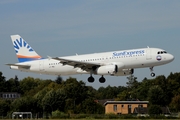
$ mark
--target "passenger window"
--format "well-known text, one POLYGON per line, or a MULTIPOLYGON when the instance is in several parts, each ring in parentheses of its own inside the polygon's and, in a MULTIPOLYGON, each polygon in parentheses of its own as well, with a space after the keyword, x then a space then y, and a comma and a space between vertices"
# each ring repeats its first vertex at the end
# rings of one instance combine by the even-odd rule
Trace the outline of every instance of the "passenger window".
POLYGON ((160 52, 156 53, 159 54, 160 54, 160 52))

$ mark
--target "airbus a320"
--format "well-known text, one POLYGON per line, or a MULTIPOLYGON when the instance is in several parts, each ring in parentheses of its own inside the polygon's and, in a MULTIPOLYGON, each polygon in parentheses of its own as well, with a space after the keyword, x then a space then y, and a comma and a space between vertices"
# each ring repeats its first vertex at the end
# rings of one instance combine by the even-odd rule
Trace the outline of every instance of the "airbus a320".
POLYGON ((96 79, 94 79, 93 75, 100 75, 99 82, 103 84, 106 80, 103 75, 120 76, 124 76, 129 75, 134 73, 134 69, 139 68, 143 68, 147 67, 150 68, 151 76, 153 77, 156 75, 153 71, 153 67, 163 65, 171 62, 175 59, 173 55, 168 53, 164 50, 159 48, 142 48, 126 50, 106 52, 89 54, 71 56, 61 57, 52 57, 44 58, 37 54, 33 48, 19 35, 11 35, 12 42, 19 62, 17 63, 11 64, 7 64, 5 65, 9 65, 11 69, 13 69, 28 72, 32 72, 40 74, 58 75, 58 76, 78 74, 89 74, 88 81, 92 83, 96 79))

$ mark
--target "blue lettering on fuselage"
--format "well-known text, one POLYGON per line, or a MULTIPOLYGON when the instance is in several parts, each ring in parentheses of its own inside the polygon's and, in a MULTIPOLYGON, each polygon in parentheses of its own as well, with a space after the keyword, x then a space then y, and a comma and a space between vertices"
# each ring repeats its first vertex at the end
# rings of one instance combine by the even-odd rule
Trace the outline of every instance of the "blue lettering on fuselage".
POLYGON ((137 55, 141 55, 145 53, 145 50, 136 50, 134 51, 123 51, 117 52, 113 52, 113 57, 124 56, 128 56, 137 55))

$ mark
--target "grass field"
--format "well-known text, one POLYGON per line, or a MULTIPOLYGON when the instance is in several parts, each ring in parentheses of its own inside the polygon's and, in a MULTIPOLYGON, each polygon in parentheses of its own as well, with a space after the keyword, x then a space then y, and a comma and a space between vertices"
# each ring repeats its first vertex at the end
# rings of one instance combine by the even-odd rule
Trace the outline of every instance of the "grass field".
MULTIPOLYGON (((120 120, 118 119, 95 119, 85 118, 87 119, 83 118, 85 119, 31 119, 34 120, 120 120)), ((164 119, 148 119, 145 118, 141 119, 119 119, 122 120, 166 120, 164 119)), ((13 119, 16 120, 32 120, 30 119, 13 119)), ((12 119, 0 119, 1 120, 14 120, 12 119)), ((177 119, 166 119, 169 120, 179 120, 177 119)))

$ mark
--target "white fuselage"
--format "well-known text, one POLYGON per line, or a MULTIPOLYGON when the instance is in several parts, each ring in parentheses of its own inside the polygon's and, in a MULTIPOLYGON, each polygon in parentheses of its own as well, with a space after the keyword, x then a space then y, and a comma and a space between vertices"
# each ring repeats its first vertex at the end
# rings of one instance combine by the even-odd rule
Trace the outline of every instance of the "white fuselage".
MULTIPOLYGON (((158 48, 141 48, 139 49, 134 49, 128 50, 116 51, 100 53, 89 54, 72 56, 62 57, 61 58, 73 60, 78 61, 83 63, 84 62, 97 63, 101 65, 102 66, 113 64, 118 64, 121 66, 117 68, 119 69, 119 71, 123 70, 124 69, 132 69, 137 68, 152 67, 161 65, 166 64, 170 62, 174 59, 173 55, 167 53, 163 50, 158 48)), ((74 66, 63 64, 58 60, 47 58, 48 59, 43 59, 26 62, 16 63, 18 65, 29 65, 30 67, 29 69, 17 66, 10 66, 12 70, 13 69, 17 69, 22 71, 38 73, 42 74, 57 75, 64 75, 81 74, 85 74, 90 73, 90 72, 74 66)), ((116 74, 116 76, 124 75, 125 74, 119 73, 116 74)))

